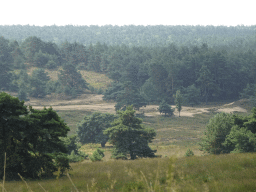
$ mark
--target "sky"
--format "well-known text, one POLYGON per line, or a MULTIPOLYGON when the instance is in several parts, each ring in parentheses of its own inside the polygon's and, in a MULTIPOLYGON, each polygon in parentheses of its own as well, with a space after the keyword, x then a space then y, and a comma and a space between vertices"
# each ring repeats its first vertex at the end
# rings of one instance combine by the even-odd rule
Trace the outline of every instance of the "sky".
POLYGON ((120 26, 127 25, 203 25, 212 25, 217 26, 222 25, 226 26, 249 25, 256 25, 256 21, 255 0, 182 0, 96 0, 60 0, 6 0, 1 2, 0 21, 0 25, 29 25, 44 26, 55 25, 59 26, 70 25, 116 25, 120 26))

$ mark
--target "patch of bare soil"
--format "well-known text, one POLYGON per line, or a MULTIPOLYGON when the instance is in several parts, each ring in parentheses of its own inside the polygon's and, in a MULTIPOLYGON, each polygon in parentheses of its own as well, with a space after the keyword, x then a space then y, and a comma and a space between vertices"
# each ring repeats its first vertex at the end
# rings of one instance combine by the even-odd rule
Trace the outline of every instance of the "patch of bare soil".
MULTIPOLYGON (((25 105, 29 105, 33 106, 33 108, 37 109, 41 109, 44 107, 50 107, 51 105, 54 110, 76 110, 97 111, 115 113, 115 109, 114 107, 115 103, 108 103, 102 100, 103 95, 89 94, 83 94, 75 99, 63 98, 52 95, 48 96, 43 99, 37 99, 31 98, 30 101, 25 102, 25 105)), ((189 107, 183 106, 180 115, 183 116, 193 117, 195 114, 206 113, 211 112, 209 111, 222 112, 230 113, 237 112, 248 112, 244 107, 243 109, 244 101, 240 100, 231 103, 219 106, 213 107, 189 107)), ((160 115, 158 109, 159 105, 150 105, 140 108, 139 113, 144 113, 145 116, 155 116, 160 115)), ((174 116, 178 116, 178 112, 176 109, 174 112, 174 116)), ((176 106, 170 106, 174 109, 176 106)))

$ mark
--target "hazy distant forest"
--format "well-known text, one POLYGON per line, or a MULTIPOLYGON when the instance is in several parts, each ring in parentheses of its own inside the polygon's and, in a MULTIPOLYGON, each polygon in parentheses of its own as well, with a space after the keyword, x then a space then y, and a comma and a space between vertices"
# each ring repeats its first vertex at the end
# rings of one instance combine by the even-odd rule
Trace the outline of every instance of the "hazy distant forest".
POLYGON ((196 104, 200 101, 212 101, 238 99, 242 97, 251 97, 255 95, 256 73, 256 26, 238 26, 234 27, 218 26, 116 26, 59 26, 17 26, 0 26, 0 48, 1 52, 0 59, 0 85, 2 90, 18 92, 21 99, 26 99, 26 94, 35 97, 42 97, 52 93, 62 93, 74 96, 83 92, 88 86, 77 70, 82 69, 94 71, 108 75, 114 82, 105 90, 99 90, 99 94, 103 92, 105 100, 112 100, 123 103, 123 95, 132 94, 133 102, 138 104, 138 108, 146 103, 158 103, 164 99, 170 103, 174 102, 173 95, 180 89, 188 104, 196 104), (51 81, 43 69, 54 69, 62 66, 62 70, 58 80, 51 81), (33 66, 41 68, 33 72, 31 79, 24 71, 27 66, 33 66))

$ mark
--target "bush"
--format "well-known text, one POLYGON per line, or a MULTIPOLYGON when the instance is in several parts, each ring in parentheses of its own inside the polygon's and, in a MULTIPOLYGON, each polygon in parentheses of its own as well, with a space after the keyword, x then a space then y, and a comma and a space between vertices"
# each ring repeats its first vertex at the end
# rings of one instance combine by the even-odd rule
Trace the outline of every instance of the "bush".
POLYGON ((222 144, 226 147, 229 148, 231 153, 251 152, 255 152, 256 150, 256 136, 249 130, 243 127, 241 129, 239 126, 235 125, 236 126, 232 127, 230 134, 227 136, 225 142, 222 144))
POLYGON ((233 119, 231 114, 223 113, 218 113, 220 114, 216 114, 213 118, 212 117, 206 127, 207 132, 203 133, 206 134, 202 140, 202 142, 198 144, 202 147, 199 149, 208 153, 212 154, 229 153, 229 149, 225 146, 223 146, 224 140, 225 142, 226 137, 230 132, 234 124, 234 119, 233 119))
POLYGON ((185 154, 185 157, 194 156, 194 154, 192 150, 190 149, 189 148, 185 154))
POLYGON ((104 156, 104 150, 98 148, 95 152, 94 150, 94 152, 91 157, 90 155, 89 157, 92 162, 98 161, 101 161, 104 156))
POLYGON ((69 162, 77 162, 85 160, 88 156, 88 155, 83 152, 79 151, 77 155, 74 150, 73 150, 70 155, 67 156, 69 160, 69 162))
POLYGON ((174 108, 173 110, 169 104, 168 106, 168 104, 164 99, 160 104, 158 109, 161 115, 161 113, 164 113, 166 117, 166 114, 169 114, 167 115, 172 116, 174 111, 174 108))

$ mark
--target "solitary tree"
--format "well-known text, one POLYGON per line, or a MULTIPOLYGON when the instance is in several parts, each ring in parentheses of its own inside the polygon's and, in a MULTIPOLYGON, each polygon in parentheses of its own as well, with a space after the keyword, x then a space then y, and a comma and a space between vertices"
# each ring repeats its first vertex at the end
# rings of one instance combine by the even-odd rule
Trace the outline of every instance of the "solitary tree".
POLYGON ((108 136, 104 134, 103 133, 104 130, 110 127, 112 122, 113 122, 116 117, 116 116, 112 114, 106 113, 95 112, 90 116, 85 116, 83 120, 78 125, 78 130, 77 132, 80 142, 85 143, 101 143, 101 147, 105 147, 105 145, 108 140, 108 136))
POLYGON ((161 115, 161 113, 164 113, 166 117, 166 113, 167 114, 171 116, 173 115, 174 109, 173 110, 169 104, 168 106, 168 104, 164 99, 160 104, 158 109, 161 115))
POLYGON ((112 127, 109 128, 104 131, 104 134, 108 135, 111 143, 114 145, 113 157, 121 157, 126 158, 127 154, 129 154, 132 161, 138 157, 155 157, 156 150, 152 150, 148 145, 156 135, 155 129, 146 128, 141 125, 142 120, 134 115, 136 110, 133 110, 133 106, 128 106, 125 111, 118 111, 119 118, 112 123, 112 127))
POLYGON ((182 108, 182 103, 183 99, 181 94, 179 89, 178 91, 176 91, 175 99, 176 107, 179 113, 179 118, 180 116, 180 112, 182 108))

